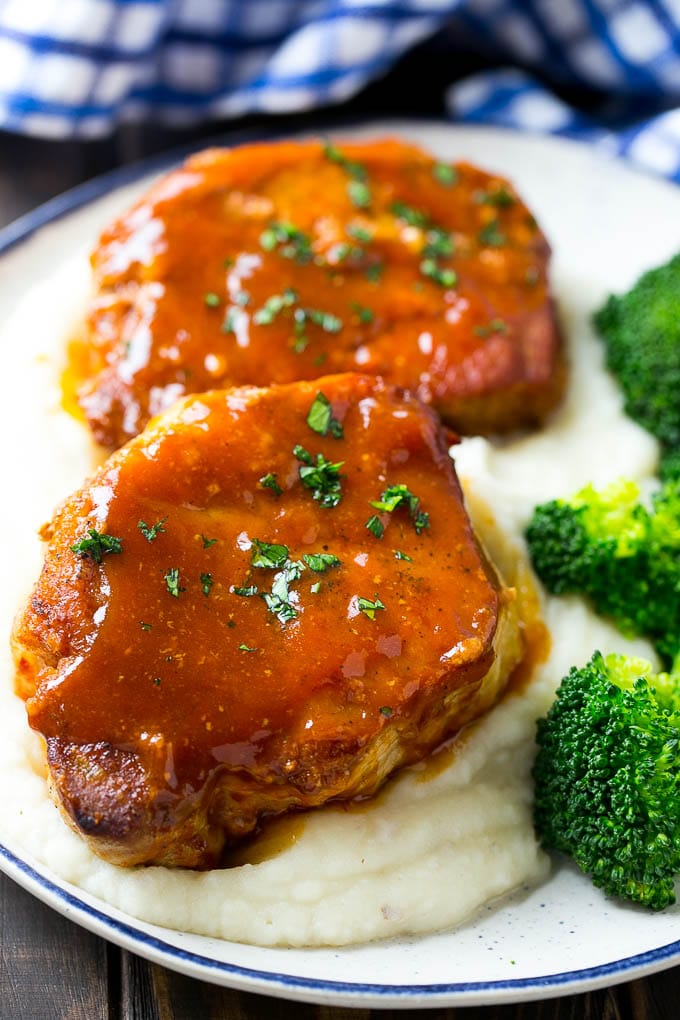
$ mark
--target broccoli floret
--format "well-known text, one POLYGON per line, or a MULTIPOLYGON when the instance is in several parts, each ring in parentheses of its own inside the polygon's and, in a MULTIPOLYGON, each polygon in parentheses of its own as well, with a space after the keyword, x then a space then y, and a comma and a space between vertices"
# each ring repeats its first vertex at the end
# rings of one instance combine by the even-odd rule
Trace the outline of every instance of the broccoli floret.
POLYGON ((599 492, 590 485, 568 500, 556 500, 537 506, 526 530, 528 546, 535 570, 548 590, 554 594, 577 593, 588 597, 599 614, 609 617, 626 636, 643 635, 651 640, 667 666, 680 650, 680 477, 665 482, 653 497, 650 508, 641 503, 638 486, 630 481, 618 482, 599 492))
POLYGON ((680 294, 680 253, 669 262, 644 274, 629 292, 621 296, 611 296, 594 317, 594 322, 604 341, 608 367, 617 378, 624 393, 626 412, 661 442, 663 458, 680 447, 680 294))
POLYGON ((568 854, 608 895, 626 898, 658 910, 675 902, 674 880, 680 873, 680 673, 654 675, 649 662, 619 655, 602 656, 598 651, 586 666, 572 669, 562 681, 552 708, 537 726, 538 752, 533 771, 535 786, 534 822, 543 847, 568 854))

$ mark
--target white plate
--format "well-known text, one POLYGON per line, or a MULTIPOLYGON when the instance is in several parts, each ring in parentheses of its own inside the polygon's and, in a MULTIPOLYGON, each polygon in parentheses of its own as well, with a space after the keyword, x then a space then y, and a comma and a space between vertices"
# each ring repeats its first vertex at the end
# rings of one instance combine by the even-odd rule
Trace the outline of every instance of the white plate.
MULTIPOLYGON (((561 866, 543 887, 521 891, 455 932, 344 949, 293 950, 257 948, 159 928, 140 922, 71 886, 15 848, 0 846, 0 869, 46 903, 78 923, 140 955, 191 976, 245 990, 313 1002, 366 1007, 416 1007, 507 1002, 561 995, 627 980, 680 962, 680 914, 677 907, 659 915, 611 903, 569 866, 561 866)), ((554 247, 553 278, 558 298, 578 280, 594 280, 601 292, 626 289, 642 271, 680 251, 680 189, 640 174, 595 150, 569 141, 519 135, 499 130, 393 122, 344 131, 354 136, 397 133, 417 141, 446 159, 464 158, 511 177, 536 214, 554 247)), ((4 322, 29 285, 56 280, 65 254, 91 246, 100 227, 148 185, 148 168, 128 169, 77 190, 25 218, 1 239, 0 311, 4 322)), ((79 294, 61 293, 65 310, 45 309, 46 329, 76 313, 79 294)))

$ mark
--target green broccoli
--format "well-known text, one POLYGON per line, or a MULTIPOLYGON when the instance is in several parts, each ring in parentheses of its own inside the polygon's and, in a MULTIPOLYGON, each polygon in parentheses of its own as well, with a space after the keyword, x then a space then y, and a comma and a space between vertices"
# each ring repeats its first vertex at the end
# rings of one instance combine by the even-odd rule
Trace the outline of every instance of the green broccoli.
POLYGON ((604 341, 608 367, 617 378, 624 394, 626 412, 660 441, 663 458, 680 447, 680 301, 680 253, 667 263, 644 274, 629 292, 621 296, 611 296, 594 316, 594 322, 604 341))
POLYGON ((649 508, 641 502, 638 486, 632 481, 620 481, 599 492, 589 485, 569 500, 556 500, 537 506, 526 530, 526 539, 535 570, 547 589, 554 594, 577 593, 587 596, 599 614, 609 617, 626 636, 643 635, 652 641, 665 664, 670 664, 680 649, 680 478, 671 478, 654 494, 649 508))
POLYGON ((539 748, 534 767, 535 795, 534 820, 543 847, 570 855, 582 870, 609 895, 626 898, 658 910, 675 902, 674 880, 680 873, 680 672, 654 675, 650 663, 621 655, 602 656, 598 651, 586 666, 572 669, 562 681, 548 716, 538 721, 537 738, 539 748))

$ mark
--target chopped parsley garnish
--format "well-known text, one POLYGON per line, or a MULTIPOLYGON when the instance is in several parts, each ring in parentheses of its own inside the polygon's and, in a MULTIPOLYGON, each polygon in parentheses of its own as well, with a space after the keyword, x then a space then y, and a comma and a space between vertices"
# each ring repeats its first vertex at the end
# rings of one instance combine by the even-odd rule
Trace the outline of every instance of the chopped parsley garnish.
POLYGON ((326 258, 328 263, 333 266, 350 260, 357 261, 361 260, 365 254, 364 249, 357 245, 342 241, 331 246, 328 250, 326 258))
POLYGON ((251 565, 256 568, 277 569, 283 566, 289 558, 289 551, 287 546, 278 544, 266 543, 256 538, 252 540, 251 565))
POLYGON ((362 324, 371 324, 374 320, 374 312, 369 308, 357 302, 351 302, 350 307, 362 324))
POLYGON ((372 232, 359 224, 350 224, 346 226, 346 231, 349 236, 361 244, 367 244, 371 242, 373 238, 372 232))
POLYGON ((383 492, 380 500, 372 501, 370 505, 379 511, 391 513, 401 506, 405 506, 409 512, 417 534, 421 533, 429 524, 429 514, 420 509, 420 500, 409 489, 404 483, 387 487, 383 492))
POLYGON ((258 590, 257 586, 249 585, 251 586, 237 586, 233 587, 233 593, 239 596, 246 597, 251 597, 258 594, 258 590))
POLYGON ((210 547, 215 544, 218 540, 215 538, 208 538, 202 534, 200 535, 202 542, 203 548, 206 549, 210 547))
POLYGON ((147 525, 143 520, 138 520, 138 527, 144 537, 150 542, 154 541, 159 534, 165 532, 165 524, 168 518, 162 518, 153 525, 151 526, 147 525))
POLYGON ((421 250, 421 261, 419 266, 421 274, 442 287, 451 287, 456 285, 457 275, 453 269, 441 267, 439 260, 450 257, 454 252, 454 243, 450 232, 431 223, 427 214, 400 201, 396 201, 391 205, 391 210, 394 215, 409 225, 422 229, 426 229, 425 243, 421 250))
POLYGON ((338 317, 328 312, 313 308, 304 308, 296 310, 296 319, 297 317, 297 311, 301 312, 305 317, 305 319, 321 327, 325 332, 334 333, 338 333, 342 328, 342 320, 338 317))
POLYGON ((141 629, 146 632, 148 632, 152 630, 152 624, 145 622, 140 622, 141 629))
POLYGON ((413 562, 412 557, 411 557, 400 550, 395 550, 394 555, 397 560, 402 560, 404 561, 413 562))
POLYGON ((213 587, 214 581, 212 574, 208 572, 200 574, 200 579, 203 593, 206 597, 210 595, 211 588, 213 587))
POLYGON ((508 208, 514 205, 516 200, 510 191, 506 188, 502 186, 494 190, 483 192, 485 191, 476 192, 473 199, 479 204, 483 204, 490 205, 497 208, 508 208))
POLYGON ((507 239, 505 235, 500 231, 497 219, 494 218, 481 229, 478 234, 478 239, 481 245, 492 247, 500 247, 504 245, 507 239))
POLYGON ((325 553, 314 553, 312 554, 303 554, 303 560, 310 570, 319 573, 325 573, 328 569, 341 565, 340 559, 333 554, 325 553))
POLYGON ((321 327, 325 332, 336 333, 342 329, 343 324, 340 318, 330 313, 314 308, 296 307, 293 314, 295 339, 293 347, 296 352, 300 353, 305 350, 309 342, 306 331, 307 326, 310 322, 321 327))
POLYGON ((263 488, 267 488, 272 490, 276 496, 280 496, 283 491, 276 478, 275 474, 268 472, 268 473, 259 478, 259 485, 263 488))
POLYGON ((317 581, 310 586, 310 592, 313 594, 317 594, 321 588, 321 582, 317 581))
POLYGON ((408 205, 401 201, 396 201, 391 204, 390 209, 394 216, 406 223, 407 225, 422 228, 428 224, 430 218, 423 211, 408 205))
POLYGON ((383 274, 385 267, 383 262, 377 262, 366 267, 364 274, 365 278, 370 282, 379 282, 383 274))
POLYGON ((158 687, 160 687, 162 682, 162 681, 160 677, 154 677, 153 680, 153 684, 158 687))
POLYGON ((457 281, 457 273, 453 270, 449 268, 445 269, 440 266, 435 258, 424 258, 420 264, 420 272, 434 282, 443 287, 454 287, 457 281))
POLYGON ((293 561, 287 560, 282 569, 275 576, 272 586, 271 593, 261 593, 269 612, 275 614, 281 623, 285 623, 297 616, 297 610, 290 600, 289 584, 299 579, 305 568, 301 561, 293 561))
POLYGON ((316 456, 316 460, 305 448, 298 444, 293 449, 294 456, 302 463, 298 470, 301 484, 312 491, 313 498, 325 507, 334 507, 341 501, 342 494, 340 469, 345 461, 333 463, 329 461, 319 452, 316 456))
POLYGON ((103 554, 120 554, 122 550, 122 543, 120 539, 114 536, 100 532, 92 528, 87 531, 87 536, 81 539, 71 547, 71 551, 83 557, 88 557, 98 564, 102 562, 103 554))
POLYGON ((204 302, 207 307, 215 308, 219 306, 221 302, 221 300, 218 294, 214 292, 207 292, 204 296, 204 302))
POLYGON ((390 706, 381 706, 378 712, 386 718, 390 718, 394 712, 390 706))
POLYGON ((433 177, 441 184, 445 186, 451 186, 457 183, 458 179, 458 172, 454 167, 449 164, 441 163, 435 163, 432 169, 433 177))
POLYGON ((497 318, 490 321, 488 324, 475 326, 473 330, 474 335, 481 338, 485 338, 495 333, 505 333, 507 330, 507 326, 503 319, 497 318))
POLYGON ((221 331, 225 333, 235 333, 237 320, 239 314, 239 310, 233 307, 228 308, 221 326, 221 331))
POLYGON ((370 600, 363 597, 358 597, 357 601, 358 609, 370 619, 374 621, 376 612, 386 608, 380 599, 378 593, 376 593, 373 601, 370 600))
POLYGON ((250 293, 244 290, 241 290, 234 294, 233 299, 234 303, 238 306, 242 308, 246 307, 250 302, 251 298, 250 293))
POLYGON ((318 392, 311 406, 306 419, 307 425, 315 432, 323 436, 329 434, 338 439, 343 437, 343 427, 340 421, 334 418, 332 414, 332 406, 329 400, 322 392, 318 392))
POLYGON ((366 522, 366 528, 378 539, 382 538, 384 533, 384 526, 380 519, 377 515, 372 515, 366 522))
POLYGON ((240 652, 241 651, 250 653, 258 651, 257 647, 252 647, 242 642, 238 647, 240 652))
POLYGON ((424 258, 443 258, 451 256, 454 251, 454 245, 452 237, 450 233, 443 229, 438 227, 433 227, 426 232, 426 244, 421 253, 424 258))
POLYGON ((355 207, 362 209, 370 207, 372 199, 370 189, 368 185, 365 181, 352 179, 348 182, 347 191, 350 200, 355 207))
POLYGON ((273 222, 260 236, 260 246, 267 251, 275 251, 278 247, 278 253, 283 257, 303 264, 312 260, 313 256, 310 237, 292 224, 284 222, 273 222))
POLYGON ((167 590, 172 596, 177 598, 185 589, 179 585, 180 573, 179 568, 169 568, 167 572, 164 576, 167 590))
POLYGON ((365 167, 356 161, 350 160, 345 156, 339 148, 331 143, 326 143, 324 147, 324 154, 326 158, 340 166, 348 175, 350 179, 347 185, 347 192, 351 202, 358 208, 366 208, 370 206, 372 199, 370 189, 367 183, 367 173, 365 167))
POLYGON ((253 318, 253 322, 260 325, 266 325, 271 324, 282 310, 292 306, 298 299, 298 294, 291 288, 287 288, 282 294, 276 294, 269 297, 263 306, 254 313, 253 318))

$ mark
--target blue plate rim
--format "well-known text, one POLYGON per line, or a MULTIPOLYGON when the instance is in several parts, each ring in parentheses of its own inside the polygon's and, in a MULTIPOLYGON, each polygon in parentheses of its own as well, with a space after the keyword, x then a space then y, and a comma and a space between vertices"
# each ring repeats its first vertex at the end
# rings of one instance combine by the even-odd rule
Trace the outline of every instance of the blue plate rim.
POLYGON ((470 1004, 483 1004, 488 993, 493 993, 493 1002, 500 1003, 505 992, 511 1000, 518 1001, 517 992, 549 992, 554 996, 600 987, 614 980, 622 981, 641 968, 649 974, 651 965, 658 964, 658 970, 680 953, 680 940, 637 954, 597 966, 539 976, 481 981, 400 985, 346 982, 258 969, 222 961, 173 945, 126 922, 118 920, 47 877, 0 842, 0 868, 26 890, 53 907, 52 899, 57 898, 68 910, 63 912, 65 916, 97 934, 125 947, 135 946, 140 955, 153 955, 166 965, 173 964, 176 969, 215 983, 216 975, 241 979, 244 985, 253 984, 252 991, 261 991, 263 987, 271 994, 289 995, 293 993, 321 992, 326 997, 342 995, 346 1000, 370 995, 384 1003, 431 999, 429 1005, 438 1006, 455 996, 459 1003, 464 996, 470 1004))

